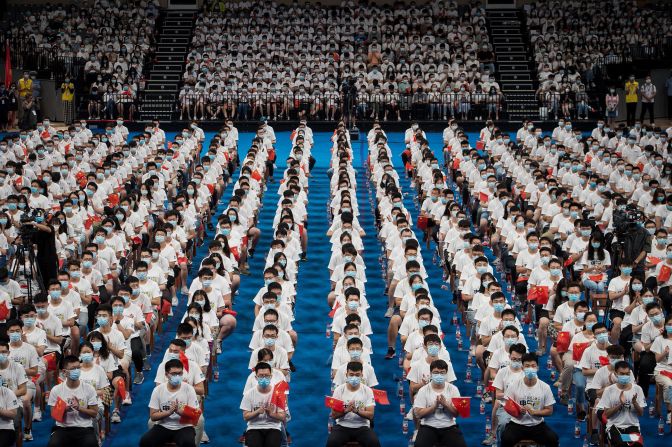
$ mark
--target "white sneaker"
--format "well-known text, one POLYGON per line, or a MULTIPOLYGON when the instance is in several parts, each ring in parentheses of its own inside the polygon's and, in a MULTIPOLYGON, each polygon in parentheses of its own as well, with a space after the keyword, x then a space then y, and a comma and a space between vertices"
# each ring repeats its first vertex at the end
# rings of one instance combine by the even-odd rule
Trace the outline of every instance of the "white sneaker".
POLYGON ((392 307, 388 307, 386 312, 384 316, 386 317, 384 318, 391 318, 393 316, 394 312, 394 308, 392 307))
POLYGON ((112 414, 110 418, 110 422, 113 423, 120 423, 121 421, 120 415, 118 409, 115 409, 112 414))
POLYGON ((201 440, 201 444, 206 444, 210 442, 210 440, 206 432, 204 430, 201 440))
POLYGON ((33 436, 31 430, 25 430, 24 433, 24 438, 23 436, 24 441, 33 441, 33 436))
POLYGON ((127 393, 127 395, 125 399, 124 399, 122 403, 124 406, 128 406, 132 405, 132 400, 130 394, 131 393, 127 393))
POLYGON ((187 287, 185 286, 184 285, 181 289, 181 293, 184 295, 188 295, 189 291, 187 287))
POLYGON ((667 415, 666 422, 669 426, 670 425, 672 424, 672 413, 670 412, 669 411, 667 415))
POLYGON ((173 296, 172 299, 172 303, 171 301, 172 306, 176 307, 177 305, 178 307, 179 303, 177 296, 173 296))
POLYGON ((33 418, 32 420, 36 422, 41 422, 42 420, 42 413, 40 408, 38 407, 39 408, 35 408, 33 412, 33 418))

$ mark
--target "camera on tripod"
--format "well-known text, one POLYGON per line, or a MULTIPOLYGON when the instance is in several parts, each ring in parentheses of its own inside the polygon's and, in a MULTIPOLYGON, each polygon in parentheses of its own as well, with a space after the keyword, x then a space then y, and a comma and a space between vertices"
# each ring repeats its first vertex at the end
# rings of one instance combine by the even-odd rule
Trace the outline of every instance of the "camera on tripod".
POLYGON ((28 224, 36 221, 36 217, 41 214, 39 210, 35 209, 29 212, 23 213, 20 217, 20 224, 19 233, 21 240, 21 244, 24 246, 31 246, 33 242, 33 237, 36 231, 37 231, 33 225, 28 224))
POLYGON ((614 213, 614 228, 616 235, 620 237, 624 236, 629 232, 639 227, 639 222, 644 222, 644 213, 631 204, 627 204, 625 209, 619 210, 614 213))

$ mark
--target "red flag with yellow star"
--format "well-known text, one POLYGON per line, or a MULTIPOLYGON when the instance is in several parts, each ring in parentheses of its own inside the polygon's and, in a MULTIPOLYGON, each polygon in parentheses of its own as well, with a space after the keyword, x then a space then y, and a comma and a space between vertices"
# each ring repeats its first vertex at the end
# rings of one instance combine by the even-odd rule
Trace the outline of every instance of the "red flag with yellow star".
POLYGON ((466 418, 470 417, 470 408, 471 406, 470 401, 470 397, 459 397, 455 398, 452 398, 452 403, 458 412, 458 416, 466 418))
POLYGON ((287 391, 289 390, 289 386, 287 382, 283 380, 284 381, 279 382, 274 386, 271 398, 270 403, 281 409, 285 410, 287 405, 287 391))
POLYGON ((328 396, 325 396, 325 406, 332 409, 337 412, 343 412, 345 409, 345 405, 344 401, 328 396))

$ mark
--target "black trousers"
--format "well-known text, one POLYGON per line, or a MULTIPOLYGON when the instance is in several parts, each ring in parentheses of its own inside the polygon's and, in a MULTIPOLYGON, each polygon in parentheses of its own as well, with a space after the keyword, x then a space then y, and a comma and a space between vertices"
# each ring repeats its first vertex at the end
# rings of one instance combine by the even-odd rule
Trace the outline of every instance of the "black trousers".
POLYGON ((145 348, 143 343, 141 337, 136 337, 131 339, 130 345, 132 353, 132 360, 135 367, 136 373, 143 371, 143 360, 145 356, 145 348))
POLYGON ((672 95, 668 95, 667 98, 667 115, 668 119, 672 119, 672 95))
POLYGON ((254 429, 245 431, 245 445, 248 447, 280 447, 282 439, 282 435, 280 430, 272 429, 254 429))
POLYGON ((625 434, 640 433, 639 428, 635 426, 631 426, 623 429, 619 429, 615 426, 612 426, 608 432, 609 444, 612 447, 642 447, 643 444, 638 442, 632 443, 627 443, 622 440, 621 434, 625 434))
POLYGON ((380 447, 380 443, 374 431, 370 427, 348 428, 338 425, 334 425, 331 432, 328 437, 326 447, 341 447, 348 442, 358 442, 361 447, 380 447))
POLYGON ((423 425, 421 425, 418 431, 415 443, 415 447, 467 447, 463 434, 457 425, 450 427, 441 429, 423 425))
POLYGON ((539 424, 534 426, 526 426, 517 424, 513 422, 509 422, 505 427, 502 435, 501 444, 502 447, 513 447, 522 440, 531 440, 536 442, 541 445, 548 447, 559 447, 559 439, 556 433, 547 426, 545 422, 539 424))
POLYGON ((648 112, 649 116, 650 123, 654 123, 654 103, 651 102, 649 103, 642 102, 641 104, 642 106, 640 114, 640 120, 643 124, 645 117, 645 116, 648 112))
POLYGON ((0 446, 13 446, 16 440, 16 431, 14 430, 10 430, 4 429, 6 430, 0 430, 0 446))
POLYGON ((636 114, 637 102, 627 102, 626 105, 626 121, 628 126, 633 126, 635 122, 636 116, 636 114))
POLYGON ((162 446, 166 443, 170 442, 175 443, 177 447, 195 447, 195 431, 193 427, 188 427, 177 430, 170 430, 159 425, 154 425, 151 429, 144 434, 140 440, 139 445, 141 447, 153 447, 162 446))
POLYGON ((54 426, 48 442, 47 447, 60 447, 68 445, 76 445, 79 447, 98 447, 98 443, 94 429, 92 427, 86 428, 80 428, 74 427, 70 428, 66 428, 54 426))
POLYGON ((639 365, 637 375, 637 382, 642 388, 645 396, 648 400, 649 391, 649 387, 651 380, 651 376, 653 373, 656 366, 655 354, 649 351, 650 352, 641 352, 640 355, 639 365))

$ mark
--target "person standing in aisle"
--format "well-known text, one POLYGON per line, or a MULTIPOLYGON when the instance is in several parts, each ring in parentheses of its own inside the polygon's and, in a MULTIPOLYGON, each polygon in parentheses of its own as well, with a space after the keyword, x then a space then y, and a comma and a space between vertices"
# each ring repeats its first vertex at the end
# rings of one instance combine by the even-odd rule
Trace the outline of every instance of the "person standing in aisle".
POLYGON ((633 126, 635 122, 635 118, 638 100, 639 100, 639 83, 635 79, 634 74, 631 74, 628 81, 625 84, 626 115, 626 122, 629 127, 633 126))

